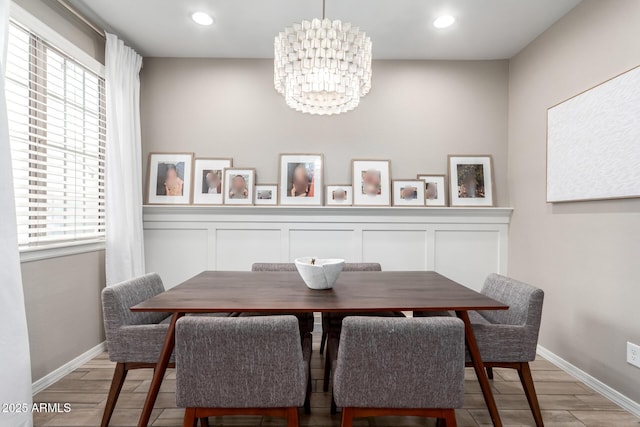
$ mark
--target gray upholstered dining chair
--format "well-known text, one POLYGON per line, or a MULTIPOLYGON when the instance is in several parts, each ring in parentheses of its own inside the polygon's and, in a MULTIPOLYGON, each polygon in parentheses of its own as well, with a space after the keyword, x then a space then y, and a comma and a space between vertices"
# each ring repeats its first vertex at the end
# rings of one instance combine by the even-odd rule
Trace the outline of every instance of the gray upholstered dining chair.
POLYGON ((155 272, 125 282, 104 288, 101 293, 106 340, 109 358, 116 365, 101 424, 102 427, 108 426, 128 371, 132 369, 147 368, 154 368, 161 352, 169 325, 170 318, 169 313, 147 312, 130 312, 131 307, 165 291, 161 278, 155 272))
MULTIPOLYGON (((366 313, 356 312, 339 312, 323 313, 322 318, 323 335, 321 345, 321 355, 323 348, 323 343, 326 342, 327 352, 327 357, 325 357, 325 364, 323 388, 325 392, 329 390, 329 383, 331 376, 333 359, 329 353, 336 354, 337 348, 330 352, 329 347, 334 344, 338 343, 340 338, 343 319, 349 316, 394 317, 405 317, 402 312, 381 311, 383 312, 370 312, 366 313)), ((380 263, 346 263, 343 269, 346 272, 353 272, 357 271, 366 272, 378 272, 382 271, 380 263)), ((336 412, 332 409, 332 413, 336 412)))
POLYGON ((344 320, 337 359, 333 369, 333 386, 335 401, 342 409, 342 427, 351 427, 353 418, 397 415, 439 418, 439 424, 456 427, 455 408, 462 408, 464 397, 464 368, 465 364, 464 325, 460 319, 443 317, 415 319, 359 317, 349 317, 344 320))
POLYGON ((301 345, 297 319, 293 316, 261 316, 240 318, 186 317, 179 320, 176 325, 176 405, 185 409, 184 426, 195 426, 199 418, 203 426, 209 425, 205 417, 231 415, 257 415, 286 417, 288 426, 298 426, 298 407, 303 404, 308 386, 310 350, 310 340, 301 345))
MULTIPOLYGON (((544 294, 542 290, 511 278, 496 274, 490 274, 485 281, 481 293, 509 306, 508 310, 485 311, 487 310, 469 312, 469 316, 483 361, 490 379, 493 379, 493 367, 517 369, 526 396, 537 427, 543 427, 543 421, 530 369, 529 362, 535 360, 543 304, 544 294)), ((415 317, 434 315, 430 313, 415 312, 415 317)), ((471 364, 467 355, 467 365, 471 364)), ((438 311, 437 315, 443 314, 438 311)))
POLYGON ((484 311, 470 312, 469 314, 482 359, 487 368, 489 377, 493 378, 492 368, 496 367, 516 369, 533 415, 536 425, 542 427, 543 421, 530 369, 529 362, 535 361, 543 304, 544 292, 540 289, 514 279, 496 274, 491 274, 487 278, 483 286, 481 293, 509 306, 509 310, 484 311))
MULTIPOLYGON (((108 427, 121 390, 129 370, 145 368, 155 368, 157 362, 165 340, 171 318, 169 313, 153 312, 131 312, 131 307, 165 291, 163 283, 159 275, 155 273, 150 273, 143 276, 104 288, 101 295, 106 339, 109 359, 116 364, 108 396, 102 418, 101 427, 108 427)), ((215 314, 205 314, 209 316, 229 316, 225 312, 215 314)), ((169 363, 172 368, 174 363, 169 363)))

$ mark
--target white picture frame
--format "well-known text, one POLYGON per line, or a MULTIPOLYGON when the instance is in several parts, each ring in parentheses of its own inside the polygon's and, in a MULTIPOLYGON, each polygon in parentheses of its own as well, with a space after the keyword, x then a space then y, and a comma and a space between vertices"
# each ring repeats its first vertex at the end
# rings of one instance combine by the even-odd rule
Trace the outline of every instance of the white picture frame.
POLYGON ((449 181, 449 199, 451 207, 490 207, 494 206, 493 164, 491 155, 448 155, 449 181))
POLYGON ((425 185, 423 181, 418 179, 401 179, 401 180, 392 180, 393 196, 393 206, 412 207, 425 207, 425 185))
POLYGON ((448 191, 446 179, 446 175, 442 174, 418 174, 417 179, 424 181, 425 187, 425 205, 428 207, 446 207, 447 205, 446 196, 448 191))
POLYGON ((177 204, 186 205, 190 204, 192 189, 192 177, 193 153, 149 153, 147 176, 147 204, 177 204))
POLYGON ((273 206, 278 205, 278 184, 257 184, 255 187, 255 205, 269 206, 273 206))
POLYGON ((391 164, 390 160, 353 159, 352 164, 353 206, 391 206, 391 164))
POLYGON ((325 204, 328 206, 351 206, 353 203, 353 187, 350 185, 327 185, 325 195, 325 204))
POLYGON ((324 183, 323 176, 323 154, 281 154, 279 166, 279 205, 318 206, 322 205, 324 183))
POLYGON ((255 169, 251 168, 226 168, 224 171, 224 188, 223 201, 225 205, 229 205, 250 206, 254 205, 255 177, 255 169), (236 185, 239 181, 243 181, 240 185, 236 185))
POLYGON ((194 162, 193 197, 193 204, 202 205, 219 205, 223 204, 224 179, 224 169, 233 167, 233 162, 231 158, 196 158, 194 162))

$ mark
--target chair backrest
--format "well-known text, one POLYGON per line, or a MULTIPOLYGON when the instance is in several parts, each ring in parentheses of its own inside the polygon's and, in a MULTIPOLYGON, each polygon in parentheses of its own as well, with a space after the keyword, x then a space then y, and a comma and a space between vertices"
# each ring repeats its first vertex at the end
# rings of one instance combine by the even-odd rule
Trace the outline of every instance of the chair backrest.
POLYGON ((111 286, 107 287, 102 290, 102 301, 105 331, 109 340, 109 332, 126 325, 142 325, 159 323, 167 317, 167 313, 145 312, 132 312, 129 308, 165 291, 165 288, 159 275, 155 273, 152 273, 111 286))
POLYGON ((435 317, 425 318, 398 318, 346 317, 343 322, 334 379, 334 396, 338 406, 349 407, 394 408, 462 408, 464 396, 464 375, 465 355, 463 322, 456 318, 435 317))
MULTIPOLYGON (((254 263, 252 266, 252 271, 269 271, 273 272, 280 271, 296 271, 295 263, 254 263)), ((382 271, 380 263, 345 263, 343 271, 382 271)))
POLYGON ((275 272, 284 271, 282 272, 291 271, 296 271, 295 263, 253 263, 252 266, 251 271, 256 272, 275 272))
POLYGON ((261 408, 303 406, 307 379, 297 320, 294 316, 260 316, 240 318, 183 317, 176 324, 176 400, 178 407, 242 408, 261 408))
POLYGON ((509 310, 483 311, 477 312, 490 322, 496 324, 523 326, 539 331, 540 325, 544 295, 542 290, 514 279, 496 274, 490 274, 487 278, 482 289, 481 293, 509 306, 509 310))

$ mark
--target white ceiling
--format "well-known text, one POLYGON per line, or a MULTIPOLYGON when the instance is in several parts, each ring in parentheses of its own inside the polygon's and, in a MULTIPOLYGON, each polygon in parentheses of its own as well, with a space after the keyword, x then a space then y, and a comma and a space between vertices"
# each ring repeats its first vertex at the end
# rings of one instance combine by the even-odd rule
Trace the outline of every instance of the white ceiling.
MULTIPOLYGON (((326 18, 340 19, 358 26, 372 38, 374 59, 436 59, 469 60, 510 58, 580 2, 574 0, 326 0, 326 18), (451 14, 457 18, 452 28, 436 30, 431 23, 439 14, 451 14)), ((295 22, 322 16, 322 0, 68 0, 96 23, 117 34, 138 50, 143 56, 172 57, 273 58, 273 38, 279 31, 295 22), (194 11, 206 11, 217 21, 210 27, 201 27, 189 18, 194 11)))

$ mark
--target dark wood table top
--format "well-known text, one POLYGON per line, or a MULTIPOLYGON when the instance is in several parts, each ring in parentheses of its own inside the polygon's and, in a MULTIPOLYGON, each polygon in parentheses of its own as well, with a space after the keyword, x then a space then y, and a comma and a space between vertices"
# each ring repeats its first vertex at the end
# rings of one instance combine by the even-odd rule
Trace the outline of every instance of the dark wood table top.
POLYGON ((236 272, 206 271, 173 288, 131 308, 132 311, 184 312, 188 313, 209 312, 324 312, 347 311, 351 312, 394 311, 471 310, 494 310, 509 309, 505 305, 434 272, 343 272, 331 290, 310 290, 304 283, 297 272, 236 272))

